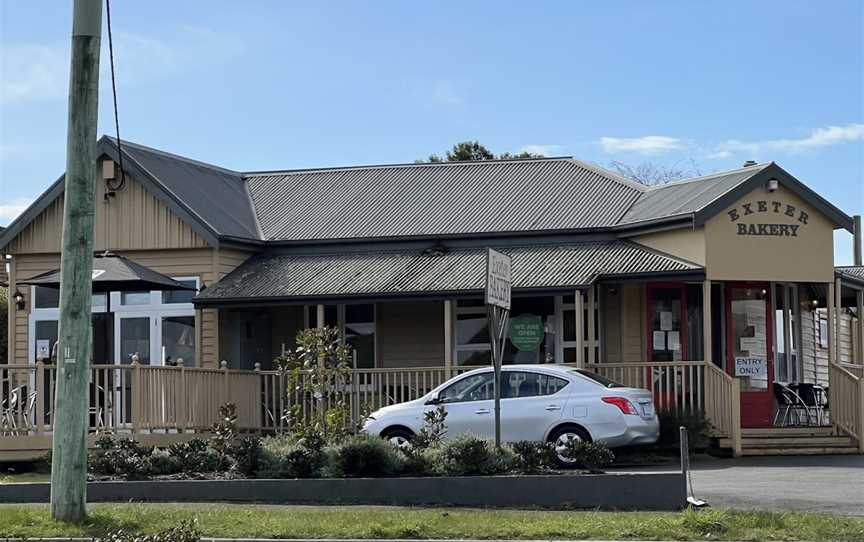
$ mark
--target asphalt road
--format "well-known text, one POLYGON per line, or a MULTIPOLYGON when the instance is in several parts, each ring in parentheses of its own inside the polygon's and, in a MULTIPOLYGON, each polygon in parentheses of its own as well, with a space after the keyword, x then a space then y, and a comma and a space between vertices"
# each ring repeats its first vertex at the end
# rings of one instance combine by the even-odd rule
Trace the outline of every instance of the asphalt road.
MULTIPOLYGON (((706 501, 713 507, 770 510, 792 510, 864 516, 864 455, 849 456, 754 457, 735 459, 721 459, 701 456, 691 463, 693 488, 696 497, 706 501)), ((670 470, 668 466, 647 470, 670 470)), ((641 469, 620 469, 625 470, 645 470, 641 469)))

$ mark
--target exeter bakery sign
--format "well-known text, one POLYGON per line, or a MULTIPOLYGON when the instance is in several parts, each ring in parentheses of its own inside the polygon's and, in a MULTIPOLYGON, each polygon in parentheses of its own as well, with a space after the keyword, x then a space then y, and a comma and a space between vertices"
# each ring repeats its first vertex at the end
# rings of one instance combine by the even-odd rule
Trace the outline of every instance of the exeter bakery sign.
POLYGON ((737 225, 737 235, 751 236, 797 237, 801 228, 807 225, 809 216, 805 211, 798 209, 794 206, 780 201, 759 200, 745 203, 728 211, 727 213, 731 221, 737 225), (785 216, 795 219, 793 224, 772 222, 773 217, 785 216), (740 222, 738 220, 750 216, 750 220, 758 220, 761 222, 751 223, 740 222))

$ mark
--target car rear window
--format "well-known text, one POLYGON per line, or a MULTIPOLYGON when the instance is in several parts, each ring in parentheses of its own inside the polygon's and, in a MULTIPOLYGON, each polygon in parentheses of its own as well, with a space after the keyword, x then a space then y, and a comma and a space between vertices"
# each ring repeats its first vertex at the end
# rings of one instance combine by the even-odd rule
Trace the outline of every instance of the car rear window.
POLYGON ((576 373, 589 379, 599 384, 605 388, 622 388, 626 386, 593 372, 588 371, 580 369, 573 369, 572 372, 576 373))

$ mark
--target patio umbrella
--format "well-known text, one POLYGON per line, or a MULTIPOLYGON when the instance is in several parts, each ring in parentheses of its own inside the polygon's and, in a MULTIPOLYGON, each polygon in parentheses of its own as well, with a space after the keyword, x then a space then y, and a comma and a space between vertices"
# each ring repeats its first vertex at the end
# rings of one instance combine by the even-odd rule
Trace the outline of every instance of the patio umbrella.
MULTIPOLYGON (((110 297, 110 292, 115 291, 123 292, 159 290, 164 291, 195 290, 195 287, 185 285, 164 275, 119 255, 107 251, 93 257, 92 293, 106 293, 106 312, 111 314, 110 297)), ((18 282, 18 284, 39 286, 56 289, 60 288, 61 271, 57 269, 18 282)), ((110 329, 106 329, 107 336, 111 337, 110 329)), ((106 327, 111 324, 106 319, 106 327)))
MULTIPOLYGON (((121 256, 108 252, 94 256, 93 264, 92 287, 93 293, 104 293, 114 291, 126 292, 130 291, 157 290, 195 290, 195 287, 187 286, 164 275, 121 256)), ((56 289, 60 287, 60 281, 61 271, 57 269, 17 282, 20 284, 42 286, 56 289)), ((108 308, 110 313, 110 298, 108 308)))

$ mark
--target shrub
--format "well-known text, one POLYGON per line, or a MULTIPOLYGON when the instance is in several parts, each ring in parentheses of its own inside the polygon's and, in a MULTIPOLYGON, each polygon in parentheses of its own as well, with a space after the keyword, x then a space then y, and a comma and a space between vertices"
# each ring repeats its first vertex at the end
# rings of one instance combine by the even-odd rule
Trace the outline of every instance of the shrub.
POLYGON ((678 449, 680 445, 679 427, 683 426, 687 429, 691 451, 705 449, 710 445, 712 426, 710 422, 702 411, 689 412, 679 408, 658 410, 658 416, 660 424, 660 435, 655 447, 662 449, 678 449))
POLYGON ((466 434, 444 444, 440 448, 440 456, 434 459, 437 473, 447 476, 467 476, 490 475, 506 472, 512 467, 513 461, 512 453, 506 447, 496 451, 493 443, 466 434))
POLYGON ((229 455, 233 461, 233 468, 238 472, 246 476, 251 476, 258 470, 261 453, 261 438, 254 436, 247 436, 232 444, 228 451, 229 455))
POLYGON ((615 458, 614 454, 605 444, 574 439, 566 442, 562 455, 568 460, 573 462, 573 467, 582 467, 592 472, 602 472, 602 469, 611 465, 615 458))
POLYGON ((161 531, 152 535, 136 535, 132 533, 127 533, 121 530, 110 533, 107 537, 100 539, 103 542, 198 542, 201 535, 196 525, 193 521, 188 521, 182 523, 175 527, 161 531))
POLYGON ((431 446, 435 446, 441 443, 447 431, 446 424, 447 412, 443 405, 424 413, 424 425, 411 442, 412 447, 419 448, 426 448, 431 446))
POLYGON ((269 437, 261 441, 260 452, 256 476, 262 478, 311 478, 320 476, 325 462, 324 442, 320 435, 313 432, 299 438, 293 435, 269 437))
POLYGON ((512 444, 511 449, 514 454, 514 462, 513 467, 520 472, 525 473, 537 473, 556 467, 556 461, 555 450, 551 443, 530 441, 521 441, 512 444))
POLYGON ((213 435, 210 440, 210 446, 220 453, 226 454, 237 436, 237 423, 236 404, 228 402, 219 407, 219 413, 220 421, 213 425, 213 435))
POLYGON ((142 446, 131 439, 116 439, 110 434, 106 433, 99 437, 95 444, 95 448, 88 456, 89 469, 96 474, 108 476, 119 476, 128 479, 139 479, 148 477, 152 471, 151 456, 154 448, 142 446))
POLYGON ((401 454, 397 448, 387 441, 371 435, 359 435, 347 439, 335 448, 329 474, 333 476, 364 477, 393 476, 399 472, 402 461, 401 454))
POLYGON ((221 454, 215 450, 209 447, 207 442, 199 438, 195 438, 186 442, 174 443, 169 446, 168 451, 169 456, 177 463, 179 471, 187 474, 204 473, 208 473, 227 470, 230 465, 226 458, 221 454))

